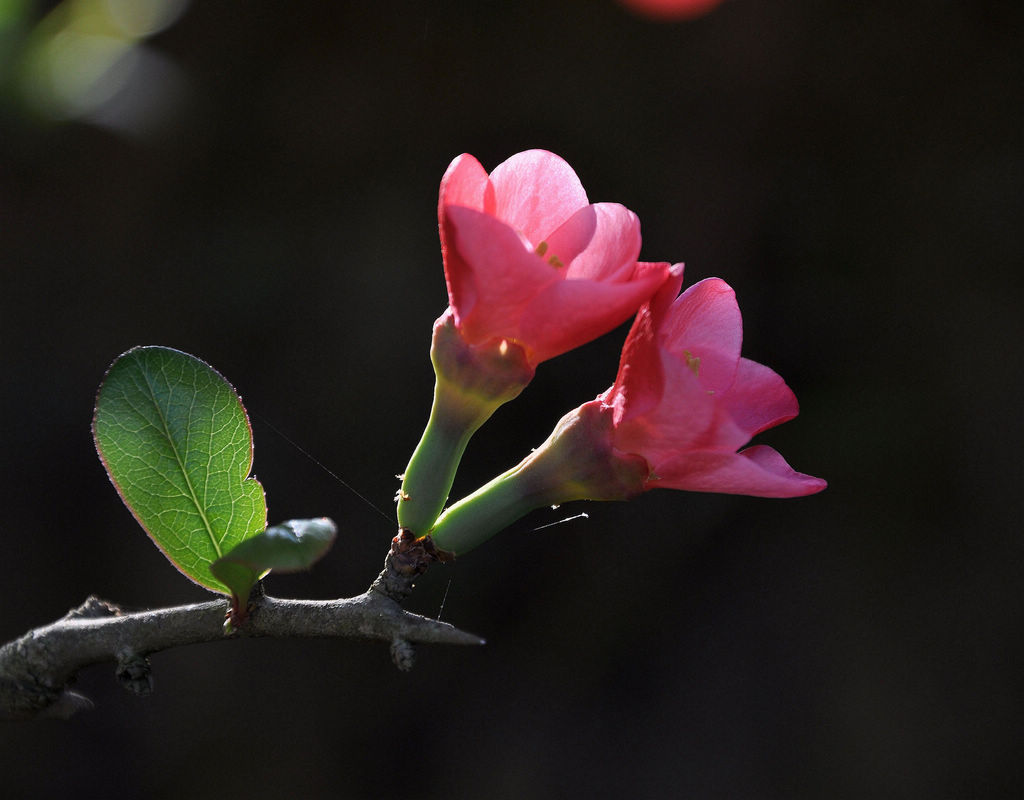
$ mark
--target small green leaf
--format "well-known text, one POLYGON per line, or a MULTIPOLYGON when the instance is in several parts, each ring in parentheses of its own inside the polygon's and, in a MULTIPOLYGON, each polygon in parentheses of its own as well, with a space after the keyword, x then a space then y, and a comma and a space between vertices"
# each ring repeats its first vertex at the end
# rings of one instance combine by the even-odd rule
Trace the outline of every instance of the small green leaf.
POLYGON ((252 588, 261 577, 273 569, 283 572, 291 572, 307 569, 327 552, 333 543, 337 531, 335 523, 328 518, 292 520, 269 528, 265 531, 240 543, 210 566, 210 570, 218 579, 232 590, 234 607, 244 609, 252 588))
POLYGON ((191 580, 214 591, 230 595, 230 589, 210 574, 210 565, 238 544, 266 528, 266 503, 262 485, 248 476, 252 463, 252 435, 246 411, 234 389, 215 369, 193 356, 165 347, 135 347, 113 362, 99 390, 93 422, 93 435, 99 455, 114 486, 133 515, 169 560, 191 580))

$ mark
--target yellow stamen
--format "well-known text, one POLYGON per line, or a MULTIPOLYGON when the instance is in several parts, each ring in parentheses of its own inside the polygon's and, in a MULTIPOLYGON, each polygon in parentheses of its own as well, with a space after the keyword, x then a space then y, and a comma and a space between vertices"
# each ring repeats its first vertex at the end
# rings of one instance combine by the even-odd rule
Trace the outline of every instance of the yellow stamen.
POLYGON ((699 357, 694 357, 688 350, 684 350, 683 354, 686 361, 687 365, 695 375, 699 377, 700 359, 699 357))

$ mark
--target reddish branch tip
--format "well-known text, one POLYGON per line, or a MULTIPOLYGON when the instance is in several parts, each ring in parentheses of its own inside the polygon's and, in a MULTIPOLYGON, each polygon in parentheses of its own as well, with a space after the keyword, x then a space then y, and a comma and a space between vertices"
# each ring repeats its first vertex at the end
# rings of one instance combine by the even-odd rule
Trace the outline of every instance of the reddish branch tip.
POLYGON ((454 560, 454 555, 435 547, 429 535, 418 538, 407 528, 402 528, 392 540, 390 554, 392 563, 396 571, 405 576, 411 576, 423 574, 432 562, 448 562, 454 560))

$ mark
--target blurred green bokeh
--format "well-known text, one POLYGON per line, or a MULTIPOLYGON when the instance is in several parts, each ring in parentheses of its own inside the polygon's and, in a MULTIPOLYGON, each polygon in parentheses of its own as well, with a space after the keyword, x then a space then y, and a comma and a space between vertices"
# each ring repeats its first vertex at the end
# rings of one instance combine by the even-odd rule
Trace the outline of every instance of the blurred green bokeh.
POLYGON ((22 102, 26 110, 48 120, 85 120, 130 132, 143 133, 163 111, 162 106, 173 101, 173 81, 165 65, 147 46, 145 41, 173 24, 187 8, 188 0, 64 0, 37 21, 35 4, 8 0, 0 11, 0 57, 8 85, 8 95, 22 102), (138 96, 145 93, 146 101, 142 104, 138 96))

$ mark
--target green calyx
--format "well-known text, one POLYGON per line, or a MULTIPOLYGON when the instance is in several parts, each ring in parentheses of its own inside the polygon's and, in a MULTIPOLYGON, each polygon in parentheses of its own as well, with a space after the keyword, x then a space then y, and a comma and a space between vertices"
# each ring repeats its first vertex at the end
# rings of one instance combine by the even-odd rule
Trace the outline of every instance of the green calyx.
POLYGON ((431 352, 436 379, 433 402, 427 426, 403 476, 403 482, 397 498, 397 514, 400 527, 408 529, 418 536, 427 533, 446 504, 459 462, 471 437, 501 405, 515 398, 532 379, 534 372, 522 347, 504 339, 491 341, 481 345, 471 345, 464 341, 449 311, 435 323, 431 352))
POLYGON ((651 472, 647 461, 639 455, 618 453, 611 444, 611 410, 595 400, 574 410, 561 419, 548 440, 516 466, 445 510, 429 533, 435 548, 458 556, 466 553, 534 509, 577 500, 625 500, 642 492, 651 472))

